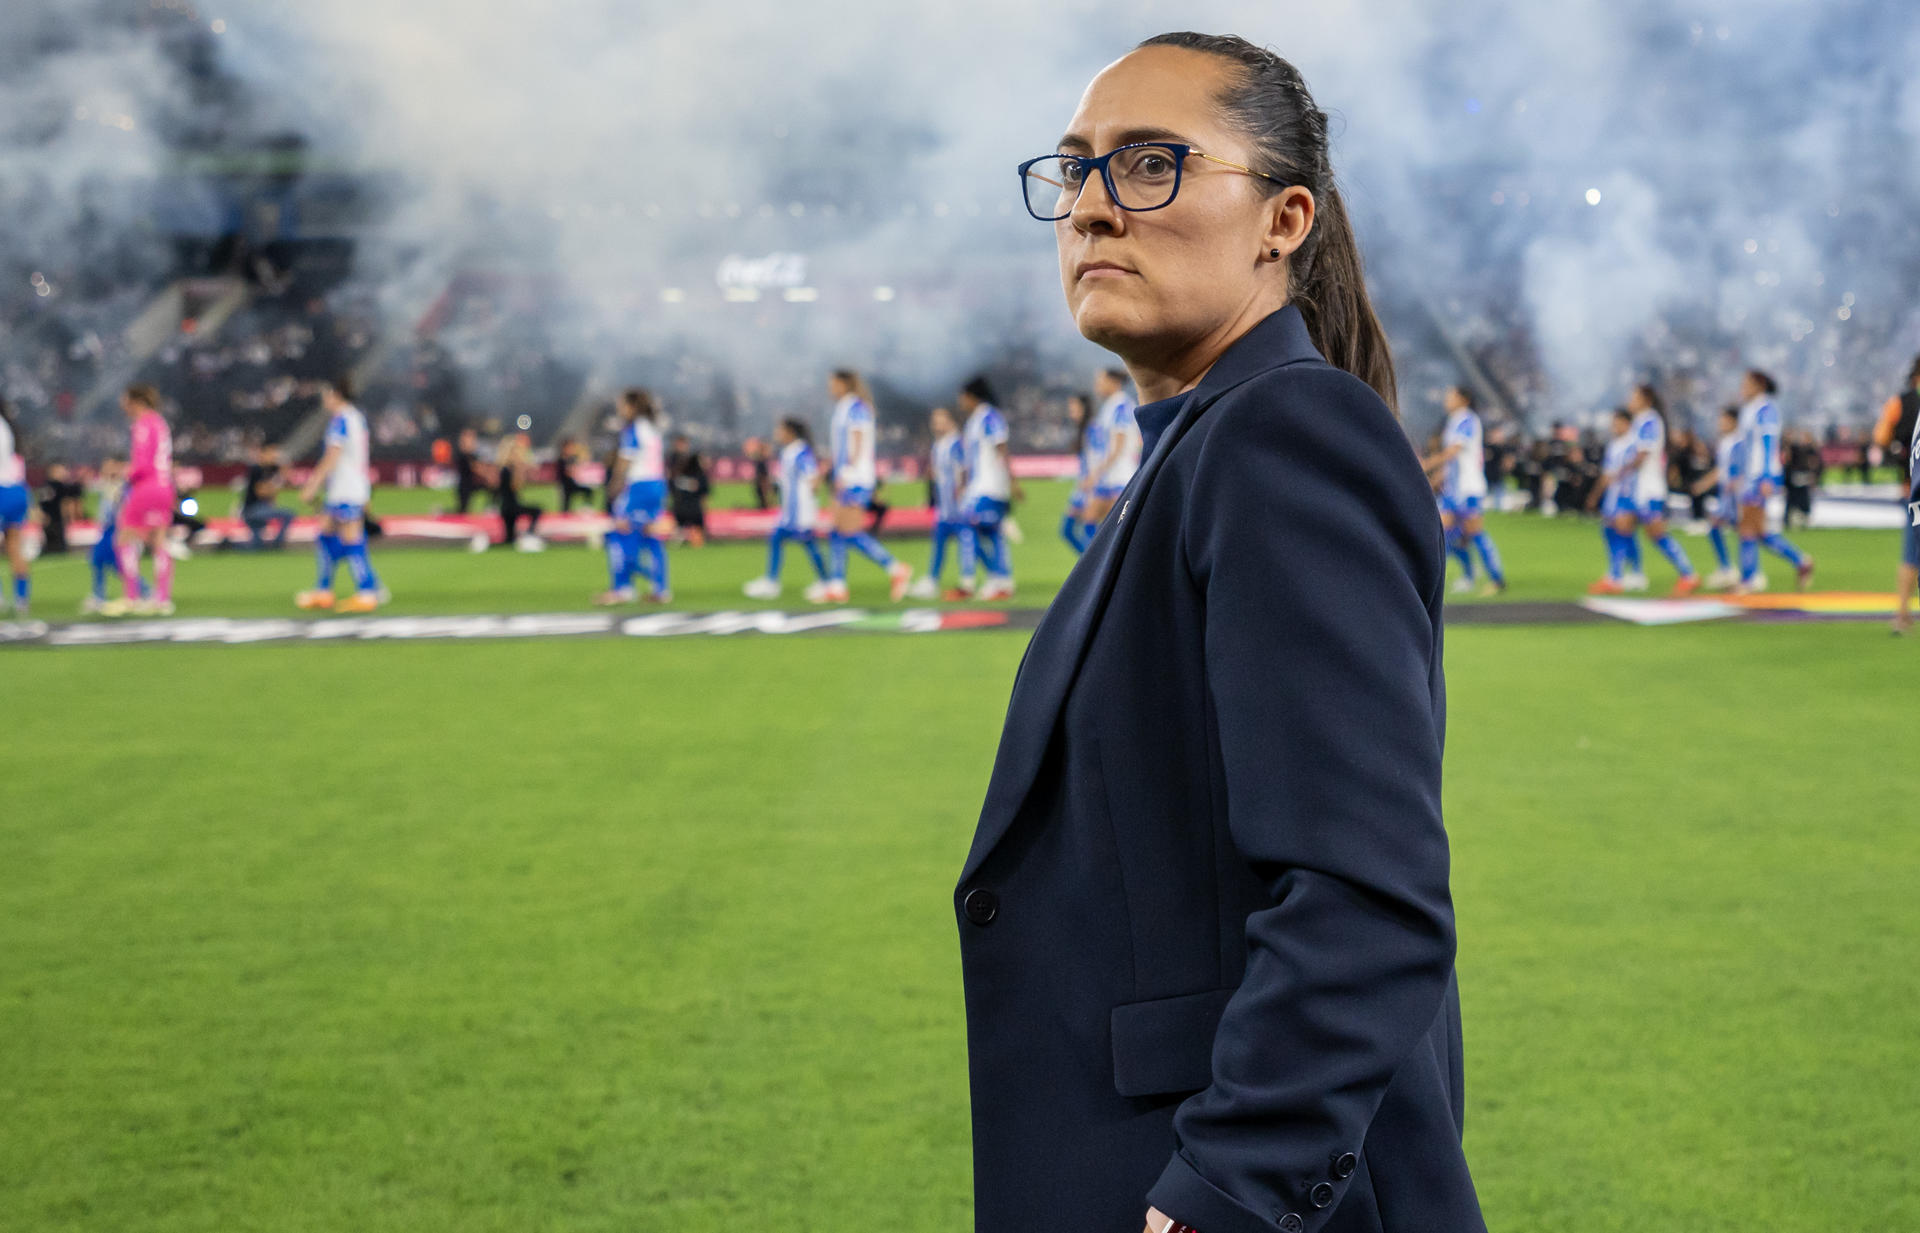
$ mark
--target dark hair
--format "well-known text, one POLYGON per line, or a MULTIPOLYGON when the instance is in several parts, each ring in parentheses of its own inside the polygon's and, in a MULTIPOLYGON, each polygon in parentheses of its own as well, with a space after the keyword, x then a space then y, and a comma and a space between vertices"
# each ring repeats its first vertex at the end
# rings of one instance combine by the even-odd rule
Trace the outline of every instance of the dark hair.
POLYGON ((657 408, 654 398, 648 390, 638 387, 630 387, 621 394, 621 404, 633 410, 637 417, 652 421, 656 418, 657 408))
POLYGON ((976 375, 967 381, 961 388, 961 392, 966 394, 983 403, 998 404, 993 389, 983 375, 976 375))
POLYGON ((1626 420, 1630 422, 1633 418, 1633 414, 1626 406, 1619 406, 1614 409, 1612 413, 1612 418, 1616 420, 1626 420))
POLYGON ((1753 368, 1748 370, 1746 375, 1757 383, 1767 395, 1771 395, 1777 392, 1777 383, 1771 375, 1760 369, 1753 368))
POLYGON ((1920 355, 1916 355, 1908 376, 1908 382, 1909 386, 1913 386, 1920 385, 1920 355))
POLYGON ((1737 421, 1740 415, 1740 408, 1736 405, 1730 404, 1722 407, 1719 412, 1720 417, 1735 419, 1737 421))
POLYGON ((342 400, 351 401, 355 395, 355 385, 350 374, 341 374, 325 380, 322 384, 329 388, 342 400))
POLYGON ((796 417, 786 417, 779 420, 779 425, 789 431, 796 439, 811 446, 811 437, 809 428, 804 421, 796 417))
POLYGON ((159 393, 152 385, 144 383, 136 383, 125 387, 124 396, 130 401, 157 411, 161 401, 159 393))
POLYGON ((1330 163, 1327 115, 1317 107, 1299 71, 1287 60, 1238 36, 1175 32, 1148 39, 1140 47, 1170 46, 1218 56, 1232 62, 1241 72, 1219 101, 1227 120, 1251 142, 1253 167, 1277 181, 1264 181, 1270 194, 1292 185, 1310 190, 1318 208, 1310 233, 1288 261, 1289 299, 1302 311, 1311 339, 1327 361, 1366 382, 1397 412, 1397 384, 1388 340, 1369 298, 1358 244, 1330 163))
POLYGON ((870 388, 865 380, 858 371, 850 368, 837 368, 832 371, 831 375, 845 384, 863 401, 872 406, 874 401, 870 388))
POLYGON ((1101 370, 1107 377, 1123 386, 1129 384, 1131 380, 1131 374, 1123 367, 1110 367, 1101 370))
POLYGON ((1665 415, 1665 406, 1657 391, 1650 383, 1636 383, 1633 388, 1664 421, 1665 415))
POLYGON ((16 427, 16 422, 13 410, 4 397, 0 397, 0 421, 5 421, 11 429, 16 427))
POLYGON ((1457 394, 1469 409, 1477 409, 1477 402, 1476 397, 1472 391, 1463 385, 1456 384, 1450 387, 1451 391, 1457 394))

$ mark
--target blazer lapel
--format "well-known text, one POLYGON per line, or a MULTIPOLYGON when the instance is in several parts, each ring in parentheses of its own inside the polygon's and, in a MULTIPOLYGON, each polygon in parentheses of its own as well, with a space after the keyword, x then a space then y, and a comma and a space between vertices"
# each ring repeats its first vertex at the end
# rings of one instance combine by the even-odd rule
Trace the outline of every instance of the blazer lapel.
POLYGON ((1064 698, 1084 655, 1089 637, 1111 591, 1136 521, 1134 515, 1170 450, 1200 408, 1198 391, 1190 395, 1122 494, 1111 518, 1100 530, 1055 597, 1030 643, 1015 682, 988 792, 962 879, 971 877, 1011 823, 1038 773, 1064 698))
POLYGON ((1065 581, 1031 640, 1015 682, 986 798, 960 882, 968 881, 1007 831, 1037 776, 1069 688, 1084 657, 1087 644, 1110 595, 1144 497, 1165 460, 1186 430, 1221 394, 1260 372, 1319 357, 1298 309, 1288 306, 1268 317, 1228 350, 1193 390, 1121 496, 1119 506, 1065 581))

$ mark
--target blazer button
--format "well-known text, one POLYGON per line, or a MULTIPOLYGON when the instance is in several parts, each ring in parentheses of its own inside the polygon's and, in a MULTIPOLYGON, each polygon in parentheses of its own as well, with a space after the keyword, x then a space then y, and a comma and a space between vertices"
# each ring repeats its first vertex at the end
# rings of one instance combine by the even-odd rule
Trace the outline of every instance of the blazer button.
POLYGON ((1315 1185, 1310 1193, 1310 1199, 1315 1209, 1322 1209, 1330 1205, 1334 1196, 1334 1191, 1331 1185, 1325 1182, 1315 1185))
POLYGON ((969 921, 979 926, 987 925, 997 917, 998 905, 997 897, 990 891, 983 889, 975 889, 967 894, 963 902, 963 909, 969 921))
POLYGON ((1282 1233, 1303 1233, 1304 1223, 1301 1217, 1294 1213, 1288 1212, 1279 1219, 1278 1226, 1282 1233))
POLYGON ((1353 1175, 1357 1168, 1357 1156, 1353 1153, 1349 1152, 1341 1154, 1334 1159, 1331 1166, 1331 1175, 1337 1180, 1344 1180, 1353 1175))

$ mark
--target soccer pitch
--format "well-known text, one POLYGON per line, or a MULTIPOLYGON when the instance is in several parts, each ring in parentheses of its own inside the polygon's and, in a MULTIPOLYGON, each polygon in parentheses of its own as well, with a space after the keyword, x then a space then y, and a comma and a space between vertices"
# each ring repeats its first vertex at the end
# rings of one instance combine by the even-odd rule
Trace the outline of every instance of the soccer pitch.
MULTIPOLYGON (((0 1230, 265 1230, 958 1230, 970 1227, 964 1032, 951 889, 970 836, 1024 634, 0 649, 0 692, 11 720, 0 763, 0 1230)), ((1468 1063, 1467 1145, 1491 1228, 1546 1231, 1920 1228, 1913 954, 1920 937, 1920 854, 1904 775, 1920 652, 1873 623, 1458 627, 1448 631, 1448 795, 1468 1063)), ((399 549, 376 556, 403 614, 577 610, 605 580, 596 554, 559 548, 540 555, 399 549)), ((285 616, 310 558, 206 554, 180 567, 181 616, 285 616)), ((1592 524, 1495 518, 1517 598, 1570 598, 1600 565, 1592 524)), ((1828 531, 1795 536, 1820 559, 1822 588, 1886 590, 1897 546, 1890 533, 1828 531)), ((750 608, 737 589, 762 563, 759 544, 674 553, 679 606, 750 608)), ((1071 562, 1051 531, 1061 492, 1047 485, 1028 508, 1018 607, 1042 604, 1071 562)), ((48 561, 36 574, 40 617, 65 619, 86 585, 81 561, 48 561)), ((855 603, 883 602, 881 575, 854 563, 855 603)), ((790 553, 787 609, 795 609, 804 560, 790 553)))

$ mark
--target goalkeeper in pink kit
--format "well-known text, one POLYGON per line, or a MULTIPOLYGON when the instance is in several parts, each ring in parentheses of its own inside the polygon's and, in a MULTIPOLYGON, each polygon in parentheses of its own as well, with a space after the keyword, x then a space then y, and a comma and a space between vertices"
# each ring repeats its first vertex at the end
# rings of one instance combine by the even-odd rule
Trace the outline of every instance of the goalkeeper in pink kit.
POLYGON ((145 615, 171 615, 175 609, 172 592, 175 562, 164 543, 172 522, 176 499, 170 429, 159 410, 160 396, 150 384, 129 385, 119 401, 131 425, 131 449, 126 491, 119 515, 115 549, 127 596, 139 596, 143 590, 140 569, 140 550, 145 545, 153 561, 153 584, 147 599, 111 601, 100 609, 106 615, 125 615, 128 611, 145 615))

